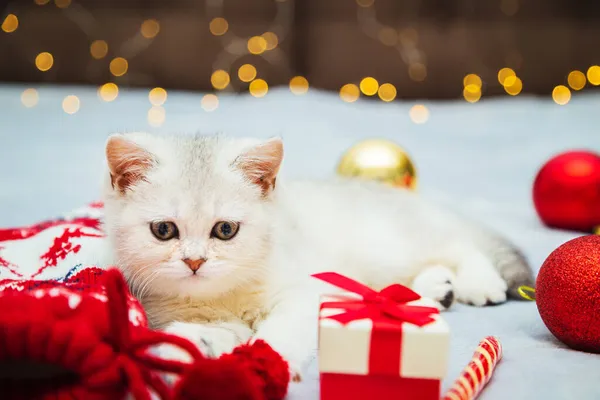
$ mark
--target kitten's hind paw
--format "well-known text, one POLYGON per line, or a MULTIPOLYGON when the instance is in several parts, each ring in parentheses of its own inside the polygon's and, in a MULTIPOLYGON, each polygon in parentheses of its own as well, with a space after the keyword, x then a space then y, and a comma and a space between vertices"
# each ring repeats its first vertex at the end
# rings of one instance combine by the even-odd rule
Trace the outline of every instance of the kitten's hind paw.
POLYGON ((412 289, 419 294, 424 297, 430 298, 434 300, 439 304, 438 308, 441 310, 449 309, 455 301, 454 285, 455 275, 449 268, 441 265, 438 265, 425 268, 412 282, 412 289))
POLYGON ((495 305, 503 303, 507 300, 507 284, 502 278, 494 269, 481 267, 477 269, 471 269, 467 271, 460 271, 457 277, 455 286, 458 299, 461 303, 477 306, 484 306, 495 305))

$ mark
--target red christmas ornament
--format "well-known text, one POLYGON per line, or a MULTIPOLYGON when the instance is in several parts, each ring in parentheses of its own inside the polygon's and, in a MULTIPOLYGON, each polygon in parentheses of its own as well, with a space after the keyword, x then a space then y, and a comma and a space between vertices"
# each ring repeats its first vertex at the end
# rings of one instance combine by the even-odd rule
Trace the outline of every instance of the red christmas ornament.
POLYGON ((562 245, 552 252, 541 267, 536 283, 536 302, 541 318, 554 336, 573 349, 600 354, 600 236, 590 235, 574 239, 562 245))
POLYGON ((600 155, 587 151, 570 151, 555 156, 546 163, 537 174, 533 188, 533 199, 535 207, 540 218, 546 225, 556 228, 589 232, 595 227, 600 225, 600 155))

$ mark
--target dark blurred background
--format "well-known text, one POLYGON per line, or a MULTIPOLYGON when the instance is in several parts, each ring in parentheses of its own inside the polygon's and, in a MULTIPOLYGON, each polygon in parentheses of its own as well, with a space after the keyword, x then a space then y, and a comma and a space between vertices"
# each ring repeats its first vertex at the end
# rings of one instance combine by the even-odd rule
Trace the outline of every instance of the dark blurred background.
MULTIPOLYGON (((549 96, 554 92, 555 101, 560 102, 566 91, 587 89, 600 83, 600 0, 205 0, 24 0, 20 1, 0 1, 0 82, 69 83, 103 85, 110 82, 123 86, 210 91, 216 90, 261 92, 266 86, 287 85, 301 93, 307 86, 340 92, 351 101, 357 90, 387 100, 397 98, 463 98, 473 102, 484 96, 530 93, 549 96)), ((106 86, 105 95, 110 97, 111 86, 106 86)))

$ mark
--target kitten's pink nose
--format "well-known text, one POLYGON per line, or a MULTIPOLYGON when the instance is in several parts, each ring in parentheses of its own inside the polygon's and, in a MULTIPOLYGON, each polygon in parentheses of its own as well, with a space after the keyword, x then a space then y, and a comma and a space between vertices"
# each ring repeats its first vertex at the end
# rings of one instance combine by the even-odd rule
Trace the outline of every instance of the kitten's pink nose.
POLYGON ((186 258, 182 260, 186 263, 190 270, 191 270, 195 273, 206 261, 207 260, 202 258, 193 260, 188 258, 186 258))

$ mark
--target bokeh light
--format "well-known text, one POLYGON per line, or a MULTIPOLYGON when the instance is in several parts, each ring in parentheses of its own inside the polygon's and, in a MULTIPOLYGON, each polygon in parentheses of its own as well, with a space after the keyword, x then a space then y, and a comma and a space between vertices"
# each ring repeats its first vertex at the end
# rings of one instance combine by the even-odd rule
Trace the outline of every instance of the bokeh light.
POLYGON ((502 0, 500 6, 500 8, 503 13, 504 14, 508 16, 513 16, 518 12, 519 8, 519 0, 502 0))
POLYGON ((65 113, 70 114, 74 114, 79 110, 80 106, 80 101, 78 97, 74 95, 70 95, 65 97, 62 103, 62 107, 65 113))
POLYGON ((34 107, 38 103, 39 99, 39 95, 36 89, 30 88, 28 88, 23 91, 21 95, 21 101, 24 106, 28 108, 34 107))
POLYGON ((589 68, 587 72, 587 78, 590 83, 591 84, 595 86, 600 85, 600 66, 596 65, 594 65, 589 68))
POLYGON ((463 91, 463 96, 466 101, 471 103, 475 103, 479 101, 481 97, 482 94, 480 88, 479 88, 474 84, 470 84, 465 87, 463 91))
POLYGON ((54 0, 55 5, 59 8, 63 9, 69 7, 71 3, 71 0, 54 0))
POLYGON ((421 63, 413 63, 409 65, 408 73, 410 78, 410 79, 417 82, 421 82, 425 80, 427 75, 427 69, 425 65, 421 63))
POLYGON ((575 90, 580 90, 584 88, 586 84, 586 77, 584 73, 580 71, 576 70, 573 71, 568 74, 568 83, 571 88, 575 90))
POLYGON ((100 99, 107 102, 111 102, 115 100, 118 96, 119 89, 117 85, 114 83, 107 83, 99 87, 98 91, 98 95, 100 99))
POLYGON ((294 94, 299 95, 307 93, 307 92, 309 88, 309 83, 307 79, 305 77, 301 76, 296 76, 291 79, 289 83, 290 91, 294 94))
POLYGON ((202 107, 204 111, 211 112, 217 109, 219 105, 219 101, 217 96, 214 94, 208 94, 204 95, 201 101, 201 107, 202 107))
POLYGON ((571 94, 570 89, 563 85, 558 85, 553 89, 552 96, 554 102, 560 105, 565 105, 569 102, 571 98, 571 94))
MULTIPOLYGON (((514 84, 514 80, 508 78, 512 78, 517 76, 514 70, 510 68, 506 67, 501 69, 500 69, 498 73, 498 80, 500 84, 504 86, 506 85, 510 86, 510 85, 514 84)), ((481 87, 481 83, 479 86, 481 87)))
POLYGON ((465 88, 469 87, 471 93, 472 92, 480 92, 481 90, 482 85, 482 81, 480 77, 478 75, 474 74, 469 74, 464 77, 463 81, 463 85, 465 88), (473 90, 476 88, 478 90, 473 90))
POLYGON ((266 50, 271 50, 277 47, 279 41, 277 36, 275 33, 271 32, 265 32, 262 36, 266 42, 266 50))
POLYGON ((348 83, 350 84, 345 84, 340 90, 340 97, 343 101, 351 103, 351 102, 355 102, 359 98, 360 94, 360 90, 358 86, 354 84, 348 83))
POLYGON ((211 78, 211 83, 214 88, 218 90, 222 90, 224 89, 229 85, 230 81, 230 77, 228 73, 226 71, 222 70, 217 70, 212 73, 211 78))
POLYGON ((105 57, 107 55, 108 51, 108 45, 106 41, 102 40, 96 40, 91 43, 90 48, 90 53, 93 58, 97 59, 101 59, 105 57))
POLYGON ((140 31, 141 34, 144 38, 149 39, 153 38, 159 33, 160 29, 160 25, 158 21, 154 19, 148 19, 143 22, 141 26, 140 31))
POLYGON ((374 4, 375 0, 356 0, 357 5, 364 8, 370 7, 374 4))
POLYGON ((164 89, 160 87, 156 87, 151 90, 150 91, 148 96, 149 98, 150 103, 155 106, 160 106, 164 104, 167 98, 167 91, 164 89))
POLYGON ((393 46, 397 45, 398 41, 398 33, 394 28, 388 27, 384 27, 379 30, 378 34, 378 38, 384 45, 389 46, 393 46))
POLYGON ((505 83, 504 88, 506 92, 510 95, 515 96, 521 93, 523 87, 521 79, 517 77, 509 77, 504 81, 505 83))
POLYGON ((148 112, 147 117, 148 122, 151 126, 155 127, 159 127, 160 126, 165 122, 166 116, 166 110, 161 106, 152 106, 148 112))
POLYGON ((41 5, 45 5, 49 3, 51 1, 49 0, 34 0, 34 3, 41 6, 41 5))
POLYGON ((426 122, 429 118, 429 112, 428 108, 424 105, 420 104, 417 104, 412 107, 409 112, 409 116, 412 121, 417 124, 422 124, 426 122))
POLYGON ((253 65, 249 64, 243 64, 238 70, 238 75, 239 79, 243 82, 250 82, 255 79, 257 75, 257 71, 255 67, 253 65))
POLYGON ((263 53, 267 48, 267 42, 265 38, 261 36, 254 36, 249 39, 248 40, 247 46, 248 50, 251 54, 258 55, 263 53))
POLYGON ((368 96, 372 96, 376 94, 378 92, 379 84, 377 80, 375 78, 371 77, 366 77, 361 80, 361 81, 359 86, 362 93, 368 96))
POLYGON ((228 31, 229 27, 228 23, 226 19, 221 17, 217 17, 217 18, 212 19, 210 23, 209 24, 209 29, 212 34, 216 36, 220 36, 225 34, 228 31))
POLYGON ((2 30, 7 33, 11 33, 15 31, 18 27, 19 23, 17 16, 13 14, 8 14, 5 18, 1 26, 2 30))
POLYGON ((396 98, 397 92, 397 91, 394 85, 389 83, 384 83, 379 87, 378 91, 378 95, 380 99, 386 102, 390 102, 394 100, 396 98))
POLYGON ((258 98, 263 97, 267 94, 268 90, 268 85, 266 81, 262 79, 256 79, 251 82, 249 86, 249 90, 251 95, 258 98))
POLYGON ((121 57, 117 57, 112 60, 111 61, 109 67, 110 71, 113 75, 118 77, 126 74, 128 70, 128 62, 125 58, 121 57))
POLYGON ((37 55, 35 60, 35 64, 36 66, 39 70, 44 72, 49 70, 53 67, 54 59, 51 53, 47 52, 42 52, 37 55))

